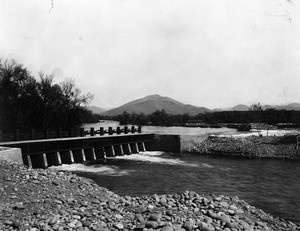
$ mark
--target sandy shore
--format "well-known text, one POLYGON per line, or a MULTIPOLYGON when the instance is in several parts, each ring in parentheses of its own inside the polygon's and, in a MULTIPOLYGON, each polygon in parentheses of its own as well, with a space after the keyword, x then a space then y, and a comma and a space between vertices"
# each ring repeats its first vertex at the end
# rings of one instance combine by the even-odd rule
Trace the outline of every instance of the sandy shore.
POLYGON ((126 196, 122 197, 104 188, 100 187, 90 180, 67 172, 63 172, 47 169, 29 169, 22 165, 0 161, 0 230, 27 230, 31 231, 46 230, 80 230, 85 231, 92 230, 96 231, 107 230, 146 230, 177 231, 181 230, 210 231, 228 231, 243 230, 247 231, 262 230, 300 230, 300 226, 279 218, 275 218, 235 197, 199 195, 200 192, 185 191, 179 194, 165 195, 155 195, 138 197, 126 196))

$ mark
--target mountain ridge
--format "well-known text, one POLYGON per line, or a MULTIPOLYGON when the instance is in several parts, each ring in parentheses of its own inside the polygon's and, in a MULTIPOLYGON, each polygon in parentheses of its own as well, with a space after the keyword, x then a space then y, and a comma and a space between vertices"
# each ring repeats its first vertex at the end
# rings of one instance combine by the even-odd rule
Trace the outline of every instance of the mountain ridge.
MULTIPOLYGON (((283 105, 262 105, 263 110, 265 110, 273 108, 277 110, 300 110, 300 103, 289 103, 291 104, 283 105)), ((251 106, 248 106, 243 104, 239 104, 231 108, 222 109, 218 109, 218 111, 248 111, 250 107, 251 106)))
POLYGON ((107 111, 101 114, 103 115, 110 116, 120 115, 125 111, 131 114, 134 113, 138 114, 142 113, 147 115, 152 113, 158 110, 165 110, 169 114, 188 114, 193 115, 210 111, 208 108, 202 107, 198 107, 187 104, 184 104, 169 97, 166 97, 156 94, 154 95, 149 95, 145 97, 135 100, 129 102, 116 108, 107 111))
MULTIPOLYGON (((250 107, 244 104, 239 104, 232 107, 224 108, 209 109, 205 107, 199 107, 188 104, 183 103, 166 96, 162 96, 158 94, 153 94, 126 103, 118 107, 111 109, 106 110, 102 108, 103 112, 96 112, 99 114, 106 116, 114 116, 123 114, 124 110, 130 114, 140 114, 142 113, 147 115, 152 113, 158 110, 165 110, 168 114, 172 114, 176 115, 183 114, 195 115, 201 113, 209 112, 226 111, 248 111, 250 107)), ((300 110, 300 103, 290 103, 286 105, 262 105, 264 110, 272 108, 279 110, 300 110)), ((91 106, 92 107, 98 108, 100 107, 91 106)), ((92 110, 93 112, 96 110, 92 110)))
POLYGON ((100 114, 108 110, 97 106, 87 106, 86 108, 91 111, 95 114, 100 114))

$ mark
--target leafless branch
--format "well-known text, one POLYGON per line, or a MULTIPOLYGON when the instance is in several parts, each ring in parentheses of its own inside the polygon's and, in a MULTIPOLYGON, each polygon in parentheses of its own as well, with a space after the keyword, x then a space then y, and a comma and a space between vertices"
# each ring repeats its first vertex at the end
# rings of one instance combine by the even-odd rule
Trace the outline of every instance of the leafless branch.
POLYGON ((54 3, 53 0, 51 0, 51 7, 49 11, 49 15, 54 7, 54 3))

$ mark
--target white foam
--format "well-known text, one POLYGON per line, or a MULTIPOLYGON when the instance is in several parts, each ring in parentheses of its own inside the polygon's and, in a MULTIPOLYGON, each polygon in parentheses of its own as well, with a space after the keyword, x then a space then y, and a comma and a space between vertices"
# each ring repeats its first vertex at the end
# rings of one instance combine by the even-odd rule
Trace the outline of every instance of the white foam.
MULTIPOLYGON (((188 167, 207 168, 218 168, 225 171, 232 170, 229 168, 225 168, 217 166, 214 166, 210 164, 206 163, 197 164, 184 161, 177 158, 173 158, 161 157, 166 153, 162 152, 152 152, 146 151, 148 152, 141 152, 137 154, 126 155, 122 156, 108 157, 108 159, 112 159, 127 160, 136 161, 151 162, 157 164, 167 165, 182 166, 188 167)), ((112 165, 107 166, 102 164, 90 165, 86 165, 77 163, 79 164, 64 164, 60 166, 53 166, 49 168, 54 169, 60 171, 81 172, 85 172, 99 174, 103 175, 118 176, 130 175, 132 173, 136 171, 134 170, 120 169, 118 166, 112 165)))
POLYGON ((215 167, 209 164, 203 163, 202 162, 202 166, 208 168, 213 168, 215 167))
POLYGON ((147 156, 160 156, 164 154, 165 154, 165 152, 159 151, 143 151, 145 152, 140 152, 140 154, 147 156))
POLYGON ((127 160, 140 161, 151 162, 159 164, 176 165, 190 167, 199 167, 210 168, 214 168, 214 166, 206 163, 202 163, 199 165, 200 164, 189 163, 185 161, 181 160, 177 158, 172 158, 158 157, 166 153, 162 152, 152 152, 146 151, 148 152, 140 152, 139 154, 135 154, 120 156, 112 157, 110 158, 123 159, 127 160))
POLYGON ((133 154, 129 155, 119 156, 113 158, 131 160, 136 161, 140 161, 151 162, 159 164, 176 165, 186 166, 191 167, 199 167, 199 165, 198 164, 194 164, 183 161, 176 158, 168 158, 158 157, 164 154, 164 152, 141 152, 138 154, 133 154))
POLYGON ((64 164, 60 166, 53 166, 49 168, 54 169, 60 171, 81 172, 96 173, 101 173, 101 175, 106 175, 121 176, 128 175, 133 172, 135 171, 133 170, 122 170, 116 166, 95 165, 88 166, 83 164, 73 164, 67 165, 69 164, 64 164))

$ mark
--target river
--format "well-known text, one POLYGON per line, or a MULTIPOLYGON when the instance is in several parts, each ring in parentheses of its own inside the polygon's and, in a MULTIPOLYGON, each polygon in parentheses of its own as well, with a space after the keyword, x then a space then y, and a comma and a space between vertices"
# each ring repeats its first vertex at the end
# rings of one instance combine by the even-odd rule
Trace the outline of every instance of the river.
MULTIPOLYGON (((187 190, 193 190, 200 194, 208 194, 236 196, 252 205, 265 211, 275 216, 283 218, 294 222, 300 225, 300 161, 288 161, 268 159, 246 159, 202 156, 195 154, 186 154, 155 152, 144 152, 125 156, 119 156, 115 158, 108 158, 105 163, 89 165, 77 164, 59 166, 54 168, 75 172, 79 175, 93 179, 98 184, 120 195, 145 195, 158 194, 181 193, 187 190)), ((240 136, 249 135, 249 133, 240 133, 233 129, 221 128, 215 129, 209 128, 143 127, 143 132, 150 132, 170 134, 180 134, 189 145, 202 140, 209 134, 217 134, 236 135, 240 136)), ((115 122, 101 124, 85 125, 86 127, 117 126, 115 122)), ((283 130, 279 131, 271 131, 271 135, 280 134, 300 131, 290 131, 283 130)))

